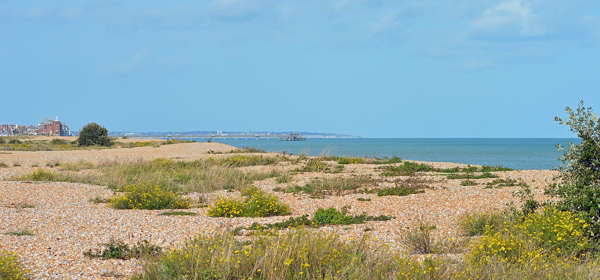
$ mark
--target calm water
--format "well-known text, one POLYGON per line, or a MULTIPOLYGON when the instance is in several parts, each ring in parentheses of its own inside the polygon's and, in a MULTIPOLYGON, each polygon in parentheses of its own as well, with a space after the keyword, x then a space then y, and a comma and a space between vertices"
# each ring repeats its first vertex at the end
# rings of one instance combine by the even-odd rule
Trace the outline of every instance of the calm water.
MULTIPOLYGON (((239 147, 252 147, 271 152, 305 153, 309 155, 321 155, 383 157, 397 156, 404 159, 428 161, 440 161, 487 165, 500 165, 518 169, 553 169, 561 163, 557 160, 561 153, 555 148, 556 143, 567 147, 568 141, 576 141, 576 139, 548 139, 544 138, 528 139, 409 139, 375 139, 369 138, 347 139, 309 139, 305 141, 292 142, 275 139, 258 139, 254 138, 224 139, 213 138, 213 142, 220 142, 239 147)), ((196 141, 206 142, 207 138, 195 138, 196 141)))

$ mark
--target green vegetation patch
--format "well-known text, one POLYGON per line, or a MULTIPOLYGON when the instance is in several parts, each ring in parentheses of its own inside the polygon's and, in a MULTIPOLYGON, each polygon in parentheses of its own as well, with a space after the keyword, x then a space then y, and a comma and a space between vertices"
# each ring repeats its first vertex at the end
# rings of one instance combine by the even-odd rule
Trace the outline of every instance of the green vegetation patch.
POLYGON ((28 280, 32 278, 29 275, 29 271, 25 269, 21 262, 16 254, 8 251, 0 250, 0 279, 5 280, 28 280))
POLYGON ((18 231, 6 232, 5 235, 20 236, 32 236, 34 235, 31 231, 27 230, 22 230, 18 231))
POLYGON ((475 181, 471 180, 464 180, 461 182, 461 186, 475 186, 479 184, 475 181))
POLYGON ((188 199, 181 198, 177 193, 167 190, 161 188, 157 185, 136 184, 123 187, 123 195, 118 195, 111 199, 110 202, 111 206, 116 209, 145 209, 149 210, 170 209, 185 209, 190 208, 190 203, 188 199))
POLYGON ((162 248, 159 246, 151 244, 149 241, 145 240, 139 242, 132 246, 120 240, 112 239, 107 243, 101 244, 101 249, 90 249, 84 253, 84 256, 91 258, 112 259, 119 259, 126 260, 134 258, 140 258, 144 257, 157 256, 162 253, 162 248))
POLYGON ((357 192, 361 188, 377 182, 369 176, 361 175, 362 176, 340 177, 328 177, 311 179, 306 185, 302 186, 294 185, 296 186, 290 186, 286 188, 275 188, 272 190, 288 193, 304 193, 314 195, 341 195, 347 193, 357 192))
MULTIPOLYGON (((229 187, 233 189, 242 189, 248 187, 251 182, 279 175, 278 173, 272 173, 244 172, 233 167, 223 166, 212 160, 201 160, 189 162, 177 161, 166 159, 156 159, 151 161, 127 162, 123 163, 111 162, 95 165, 95 169, 99 171, 98 174, 79 174, 54 172, 41 169, 35 171, 31 174, 12 179, 22 181, 51 181, 76 182, 107 186, 116 190, 122 190, 122 186, 137 184, 157 185, 166 190, 189 192, 207 192, 224 189, 229 187)), ((80 169, 79 162, 73 169, 80 169)), ((83 164, 87 168, 91 165, 83 164)))
POLYGON ((219 198, 207 211, 207 215, 211 217, 226 217, 230 218, 237 217, 264 217, 286 215, 291 213, 289 206, 279 201, 279 200, 276 196, 270 195, 255 187, 250 187, 242 192, 244 199, 240 200, 224 197, 219 198))
POLYGON ((387 221, 395 218, 393 217, 384 215, 376 216, 369 216, 365 214, 357 215, 348 215, 346 206, 340 211, 334 208, 330 208, 326 209, 320 208, 315 212, 312 219, 308 219, 308 215, 304 215, 299 217, 293 217, 281 222, 266 224, 253 223, 249 228, 239 228, 238 230, 242 229, 257 230, 279 229, 294 228, 304 226, 317 228, 318 227, 330 225, 339 225, 362 224, 368 221, 387 221))
POLYGON ((517 180, 509 178, 505 179, 496 179, 486 184, 486 188, 494 188, 511 187, 516 186, 527 187, 527 184, 521 180, 517 180))
POLYGON ((448 179, 465 179, 470 180, 479 179, 494 178, 498 178, 498 175, 496 175, 492 173, 487 172, 485 173, 484 173, 476 175, 471 173, 461 174, 451 174, 445 177, 448 179))
POLYGON ((6 163, 2 162, 0 162, 0 168, 5 168, 9 167, 6 163))
POLYGON ((163 216, 195 216, 198 214, 194 212, 178 211, 166 211, 168 212, 163 212, 158 215, 163 216))
POLYGON ((512 224, 517 218, 514 214, 507 211, 500 212, 494 211, 485 212, 468 214, 462 216, 459 220, 460 227, 464 234, 468 236, 477 236, 485 234, 487 230, 488 231, 498 232, 506 226, 504 225, 512 224))
POLYGON ((270 165, 275 164, 281 161, 281 159, 277 157, 266 156, 250 155, 235 155, 227 157, 218 159, 209 159, 216 161, 220 165, 232 167, 254 166, 259 165, 270 165))
POLYGON ((413 194, 423 193, 426 192, 422 189, 412 187, 408 186, 395 186, 395 187, 380 189, 377 191, 377 195, 380 196, 405 196, 413 194))

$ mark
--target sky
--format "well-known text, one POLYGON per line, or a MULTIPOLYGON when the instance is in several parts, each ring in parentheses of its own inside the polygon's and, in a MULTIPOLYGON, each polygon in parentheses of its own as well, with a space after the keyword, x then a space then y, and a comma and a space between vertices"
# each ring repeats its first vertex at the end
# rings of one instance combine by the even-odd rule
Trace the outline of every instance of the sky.
POLYGON ((34 124, 45 118, 59 118, 75 130, 94 120, 112 131, 181 131, 204 130, 242 131, 301 131, 328 132, 368 137, 571 137, 570 131, 554 122, 554 115, 564 115, 564 106, 576 106, 580 99, 600 112, 600 1, 582 0, 297 0, 236 0, 168 1, 138 0, 122 1, 0 0, 0 123, 34 124))

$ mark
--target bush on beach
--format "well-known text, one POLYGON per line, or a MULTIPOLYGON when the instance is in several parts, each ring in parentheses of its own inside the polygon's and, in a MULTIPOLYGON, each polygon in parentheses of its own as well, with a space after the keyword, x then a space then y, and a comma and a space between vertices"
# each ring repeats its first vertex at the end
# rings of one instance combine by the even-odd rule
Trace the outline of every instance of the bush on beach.
POLYGON ((276 196, 270 195, 255 187, 251 187, 241 192, 245 199, 241 200, 225 197, 219 198, 212 207, 208 210, 207 215, 211 217, 227 217, 231 218, 236 217, 264 217, 284 215, 290 214, 289 206, 280 202, 276 196))
POLYGON ((190 208, 190 203, 188 199, 181 198, 177 193, 167 190, 165 190, 156 185, 137 184, 135 185, 128 185, 123 188, 123 194, 116 196, 110 200, 110 205, 116 209, 144 209, 149 210, 172 209, 185 209, 190 208))
POLYGON ((103 127, 96 123, 92 122, 83 127, 79 134, 77 141, 80 146, 92 146, 96 145, 101 146, 110 146, 113 144, 111 140, 108 136, 108 132, 106 128, 103 127))
POLYGON ((14 253, 2 250, 0 252, 0 279, 5 280, 26 280, 30 279, 29 274, 28 276, 28 271, 24 268, 19 259, 14 253))

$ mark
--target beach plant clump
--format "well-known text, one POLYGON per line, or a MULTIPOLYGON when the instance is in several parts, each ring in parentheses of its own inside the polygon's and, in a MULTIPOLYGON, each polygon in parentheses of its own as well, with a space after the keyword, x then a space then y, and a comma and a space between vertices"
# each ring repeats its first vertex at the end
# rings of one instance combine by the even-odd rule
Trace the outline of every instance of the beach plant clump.
POLYGON ((246 229, 253 230, 282 229, 301 227, 302 226, 317 228, 328 225, 339 225, 362 224, 368 221, 387 221, 395 218, 393 217, 384 215, 374 216, 369 216, 364 213, 359 215, 349 215, 347 207, 343 207, 340 211, 332 207, 326 209, 320 208, 315 212, 312 219, 308 218, 308 215, 304 215, 297 217, 291 217, 285 221, 268 224, 264 224, 254 223, 246 229))
POLYGON ((217 200, 212 207, 209 208, 207 215, 211 217, 227 217, 231 218, 236 217, 264 217, 286 215, 291 213, 289 206, 279 201, 279 200, 276 196, 270 195, 255 187, 250 187, 242 192, 243 200, 239 200, 226 197, 222 197, 217 200))
POLYGON ((17 255, 11 252, 6 251, 2 250, 0 253, 0 279, 5 280, 26 280, 31 279, 28 271, 24 268, 17 255))
POLYGON ((341 195, 347 193, 357 192, 361 188, 377 182, 372 177, 364 175, 359 176, 339 177, 327 177, 311 179, 306 185, 302 186, 294 185, 296 186, 289 186, 286 188, 275 188, 272 190, 288 193, 304 193, 314 195, 341 195))
POLYGON ((123 186, 123 194, 116 196, 110 200, 110 205, 116 209, 144 209, 148 210, 171 209, 185 209, 190 208, 190 201, 187 199, 181 198, 177 193, 163 189, 157 185, 138 184, 123 186))
POLYGON ((255 166, 258 165, 270 165, 278 163, 281 160, 277 157, 269 156, 247 155, 235 155, 233 156, 217 159, 212 158, 208 160, 215 160, 218 164, 231 167, 255 166))
POLYGON ((244 172, 233 167, 223 166, 212 160, 201 160, 188 162, 160 158, 150 161, 122 162, 108 162, 96 165, 83 162, 62 166, 67 169, 73 171, 90 168, 97 169, 98 173, 84 174, 53 172, 40 169, 35 171, 31 174, 13 178, 20 181, 51 181, 76 182, 107 186, 120 192, 123 186, 134 184, 142 184, 157 185, 164 189, 173 191, 194 192, 208 192, 227 188, 238 189, 247 188, 254 180, 260 180, 278 175, 277 173, 244 172))
POLYGON ((521 180, 517 180, 509 178, 505 179, 496 179, 492 181, 487 183, 485 188, 494 188, 511 187, 516 186, 527 187, 527 184, 521 180))
POLYGON ((404 162, 400 165, 392 165, 380 167, 383 171, 381 175, 384 176, 408 176, 413 175, 418 172, 428 172, 433 170, 432 166, 425 164, 410 162, 404 162))
POLYGON ((498 178, 498 175, 492 174, 494 173, 485 172, 477 175, 471 173, 457 174, 451 174, 445 177, 448 179, 465 179, 470 180, 479 179, 498 178))
POLYGON ((512 223, 512 218, 515 216, 507 211, 502 212, 492 211, 488 211, 488 212, 470 213, 463 216, 459 218, 459 224, 461 229, 466 236, 479 236, 485 234, 486 231, 492 231, 496 232, 499 231, 509 223, 512 223))
POLYGON ((159 256, 162 252, 162 247, 152 244, 146 240, 140 241, 131 246, 121 240, 112 239, 107 243, 101 244, 101 249, 90 249, 84 252, 84 256, 91 258, 112 259, 119 259, 126 260, 134 258, 138 258, 152 256, 159 256))
MULTIPOLYGON (((600 118, 593 113, 591 107, 585 107, 582 100, 576 110, 566 107, 568 116, 565 120, 559 117, 554 118, 561 124, 568 126, 572 132, 580 138, 580 144, 570 143, 568 149, 564 150, 564 153, 560 159, 564 164, 560 167, 560 183, 549 186, 546 192, 560 199, 559 206, 562 209, 580 213, 587 222, 590 223, 597 239, 600 235, 600 118)), ((559 150, 564 148, 559 146, 559 150)))
POLYGON ((475 242, 469 256, 474 263, 480 264, 498 260, 507 263, 519 263, 531 261, 544 257, 580 257, 592 247, 589 224, 582 219, 580 215, 565 211, 561 211, 553 207, 546 207, 543 211, 526 216, 518 222, 499 230, 488 228, 482 238, 475 242))
POLYGON ((376 279, 391 279, 400 277, 400 272, 410 272, 407 276, 415 274, 423 275, 423 267, 416 264, 412 266, 403 260, 399 260, 386 246, 369 246, 368 238, 360 238, 349 242, 342 241, 337 235, 302 231, 295 231, 288 233, 258 236, 247 242, 240 242, 231 234, 202 235, 186 243, 182 248, 170 251, 160 257, 147 260, 144 264, 141 272, 132 279, 186 279, 191 275, 197 275, 199 279, 376 279), (400 269, 405 266, 410 268, 400 269))
POLYGON ((101 146, 110 146, 114 143, 112 141, 108 136, 108 130, 96 123, 92 122, 83 127, 79 134, 77 141, 80 146, 92 146, 96 145, 101 146))

